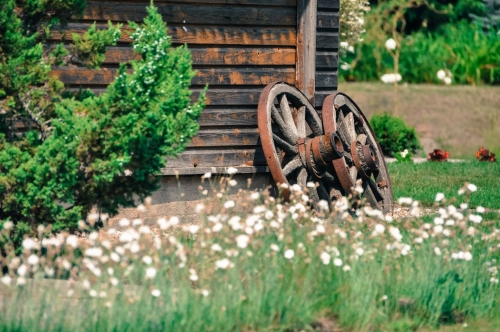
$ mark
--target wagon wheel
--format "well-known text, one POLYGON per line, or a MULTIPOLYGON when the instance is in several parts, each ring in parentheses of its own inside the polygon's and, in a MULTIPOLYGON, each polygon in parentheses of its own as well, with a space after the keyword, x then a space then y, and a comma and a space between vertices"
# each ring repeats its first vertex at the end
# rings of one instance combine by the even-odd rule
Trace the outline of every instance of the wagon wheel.
POLYGON ((343 157, 332 161, 337 176, 345 194, 357 194, 352 190, 357 184, 361 184, 364 196, 372 207, 376 207, 386 213, 390 212, 392 208, 393 196, 390 180, 382 150, 365 116, 352 99, 345 94, 340 92, 328 96, 324 101, 322 110, 323 124, 325 132, 336 132, 340 138, 343 146, 343 157))
MULTIPOLYGON (((258 126, 262 145, 268 166, 274 179, 278 185, 284 184, 289 185, 298 184, 304 187, 309 180, 318 183, 317 189, 313 191, 313 197, 316 202, 322 199, 329 201, 329 185, 320 179, 316 178, 314 174, 310 169, 311 161, 311 149, 307 147, 311 139, 323 137, 323 126, 320 118, 314 108, 303 93, 291 85, 282 82, 268 84, 260 96, 258 110, 258 126)), ((291 192, 284 188, 282 194, 287 201, 291 192)), ((334 181, 333 177, 329 176, 328 181, 334 181)))

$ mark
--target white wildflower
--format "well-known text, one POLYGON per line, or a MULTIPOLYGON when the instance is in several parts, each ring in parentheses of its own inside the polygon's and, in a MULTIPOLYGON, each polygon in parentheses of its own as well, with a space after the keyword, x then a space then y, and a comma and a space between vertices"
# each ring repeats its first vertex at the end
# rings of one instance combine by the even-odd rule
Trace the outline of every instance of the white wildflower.
POLYGON ((234 265, 229 259, 225 258, 224 259, 218 260, 215 264, 217 269, 226 269, 230 268, 234 265))
POLYGON ((291 249, 289 249, 285 251, 284 256, 285 258, 290 259, 294 257, 294 251, 291 249))
POLYGON ((385 226, 380 224, 376 224, 374 229, 377 234, 383 234, 385 231, 385 226))
POLYGON ((124 218, 119 221, 119 225, 122 227, 126 227, 130 225, 130 221, 128 219, 124 218))
POLYGON ((230 175, 235 174, 239 171, 237 169, 233 167, 229 167, 226 171, 226 173, 230 175))
POLYGON ((445 195, 442 193, 437 193, 435 200, 437 202, 439 202, 445 198, 445 195))
POLYGON ((483 207, 481 206, 479 206, 476 208, 476 212, 481 213, 483 213, 487 210, 483 207))
POLYGON ((143 262, 148 265, 152 264, 153 260, 150 256, 146 255, 148 256, 144 256, 142 259, 143 262))
POLYGON ((437 225, 443 225, 444 223, 444 222, 443 218, 437 217, 435 218, 434 219, 434 223, 437 225))
POLYGON ((6 221, 3 225, 3 229, 10 230, 14 227, 14 225, 12 221, 6 221))
POLYGON ((440 80, 444 80, 446 76, 446 72, 445 71, 441 69, 441 71, 440 69, 437 73, 437 78, 440 80))
POLYGON ((28 270, 27 266, 23 264, 22 265, 21 264, 17 270, 17 274, 22 277, 25 276, 28 270))
POLYGON ((467 185, 467 189, 472 192, 478 191, 477 190, 477 186, 471 183, 467 185))
POLYGON ((211 246, 211 250, 216 251, 220 251, 218 252, 222 251, 222 247, 218 244, 214 243, 216 244, 214 244, 211 246))
POLYGON ((333 264, 336 266, 342 266, 343 262, 340 258, 336 258, 333 260, 333 264))
POLYGON ((396 41, 392 38, 389 38, 385 43, 386 48, 390 50, 395 50, 397 46, 397 45, 396 41))
POLYGON ((327 252, 323 252, 320 256, 320 260, 321 259, 323 264, 328 265, 330 262, 331 256, 327 252))
POLYGON ((279 246, 275 244, 271 244, 270 246, 271 250, 278 252, 279 250, 279 246))
POLYGON ((196 213, 200 213, 205 209, 205 205, 202 203, 198 203, 200 204, 197 204, 195 209, 196 213))
POLYGON ((1 280, 2 283, 8 286, 11 284, 12 278, 8 275, 6 275, 2 277, 1 280))
POLYGON ((94 257, 101 257, 103 253, 103 251, 101 248, 97 247, 92 247, 87 249, 86 249, 84 253, 85 253, 85 256, 94 257))
POLYGON ((224 203, 224 208, 229 209, 229 208, 233 208, 235 206, 235 202, 231 200, 229 200, 224 203))
POLYGON ((32 239, 31 238, 27 238, 23 240, 22 243, 23 248, 28 250, 37 249, 38 247, 37 243, 32 239))
POLYGON ((161 291, 157 289, 153 289, 151 292, 152 296, 157 297, 159 297, 161 295, 161 291))
POLYGON ((150 267, 146 269, 146 278, 151 279, 152 279, 156 276, 157 272, 157 271, 154 267, 150 267))
POLYGON ((482 216, 478 215, 471 214, 470 216, 469 214, 469 220, 475 223, 481 223, 482 219, 483 219, 482 216))
POLYGON ((200 227, 197 225, 189 225, 188 227, 188 231, 192 234, 196 234, 199 230, 200 227))
POLYGON ((318 208, 321 210, 325 211, 329 209, 329 205, 327 201, 325 200, 320 200, 317 204, 318 208))
POLYGON ((250 196, 252 200, 256 200, 260 198, 260 194, 257 192, 253 192, 250 196))
POLYGON ((402 76, 398 73, 394 74, 395 73, 389 73, 381 76, 380 78, 382 82, 387 84, 392 83, 393 83, 396 81, 398 82, 402 80, 402 76))
POLYGON ((411 205, 413 201, 412 198, 404 197, 402 197, 398 199, 398 204, 401 205, 411 205))
POLYGON ((29 256, 27 261, 29 265, 34 265, 38 264, 39 260, 39 257, 36 255, 33 254, 29 256))
POLYGON ((236 237, 237 246, 240 248, 246 248, 248 246, 249 240, 250 239, 248 235, 243 234, 236 237))

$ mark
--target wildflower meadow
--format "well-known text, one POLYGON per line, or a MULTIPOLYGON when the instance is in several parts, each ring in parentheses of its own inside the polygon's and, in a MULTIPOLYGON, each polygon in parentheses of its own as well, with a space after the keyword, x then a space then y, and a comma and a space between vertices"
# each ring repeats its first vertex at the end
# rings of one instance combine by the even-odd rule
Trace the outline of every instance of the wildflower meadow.
MULTIPOLYGON (((88 229, 89 221, 99 217, 91 213, 86 222, 80 221, 80 236, 64 232, 49 236, 50 230, 39 225, 37 238, 24 238, 20 254, 7 242, 2 253, 1 301, 0 322, 2 330, 117 331, 127 330, 170 331, 247 331, 266 330, 287 331, 394 330, 405 331, 424 326, 435 328, 447 324, 460 324, 498 315, 499 284, 498 269, 500 233, 496 222, 483 220, 484 208, 469 209, 467 205, 453 206, 442 193, 436 195, 432 214, 425 213, 418 201, 403 197, 396 202, 408 211, 406 216, 387 215, 366 206, 353 211, 350 204, 360 197, 340 199, 329 209, 327 204, 320 204, 321 210, 310 209, 312 182, 305 188, 293 185, 291 202, 286 203, 264 192, 249 192, 242 190, 236 195, 229 195, 229 188, 237 182, 229 176, 215 177, 208 173, 202 177, 212 185, 206 200, 196 206, 201 222, 187 223, 177 216, 168 216, 153 223, 123 219, 99 231, 88 229)), ((455 193, 467 200, 479 189, 470 182, 455 193)), ((13 224, 5 222, 1 231, 3 239, 8 239, 13 224)), ((149 209, 148 200, 140 209, 149 209)))

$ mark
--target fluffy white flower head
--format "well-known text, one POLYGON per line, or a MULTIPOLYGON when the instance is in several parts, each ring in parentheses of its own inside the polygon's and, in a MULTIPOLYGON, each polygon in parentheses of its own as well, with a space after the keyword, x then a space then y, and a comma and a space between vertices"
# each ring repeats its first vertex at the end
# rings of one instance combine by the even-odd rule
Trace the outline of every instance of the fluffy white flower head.
POLYGON ((385 43, 386 48, 390 50, 395 50, 397 46, 397 45, 396 41, 392 38, 389 38, 385 43))

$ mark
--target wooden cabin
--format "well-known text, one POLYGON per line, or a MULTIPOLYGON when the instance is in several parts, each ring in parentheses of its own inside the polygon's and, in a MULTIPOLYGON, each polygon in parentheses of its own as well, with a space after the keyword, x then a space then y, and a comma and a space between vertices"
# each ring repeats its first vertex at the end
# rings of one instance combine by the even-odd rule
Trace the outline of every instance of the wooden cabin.
MULTIPOLYGON (((261 91, 269 82, 284 81, 299 87, 319 110, 324 98, 337 89, 337 77, 339 34, 339 0, 156 0, 155 4, 166 21, 175 46, 186 42, 192 53, 193 66, 198 72, 191 85, 195 98, 201 89, 208 83, 207 105, 201 116, 199 132, 179 159, 169 159, 163 171, 163 175, 192 175, 221 170, 229 166, 238 167, 241 173, 268 173, 266 162, 260 145, 257 127, 257 105, 261 91)), ((53 72, 74 89, 89 88, 98 92, 103 90, 114 78, 119 63, 127 61, 134 57, 128 37, 124 32, 117 46, 108 48, 105 61, 100 70, 70 67, 59 68, 53 72)), ((89 1, 82 19, 69 23, 67 29, 67 38, 72 33, 86 30, 94 21, 104 28, 108 19, 114 22, 143 21, 150 0, 121 0, 117 1, 89 1)), ((54 39, 61 39, 61 34, 55 34, 54 39)))

